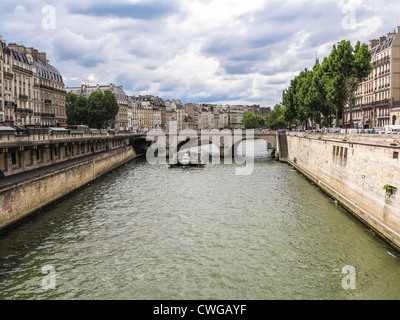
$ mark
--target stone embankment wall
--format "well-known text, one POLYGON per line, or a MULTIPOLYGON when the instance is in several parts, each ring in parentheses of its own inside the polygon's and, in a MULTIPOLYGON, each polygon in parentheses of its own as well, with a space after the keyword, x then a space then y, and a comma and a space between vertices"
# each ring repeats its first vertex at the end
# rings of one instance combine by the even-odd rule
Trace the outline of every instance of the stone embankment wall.
POLYGON ((399 135, 365 135, 289 133, 287 137, 288 153, 287 161, 342 205, 386 240, 399 249, 400 245, 400 189, 400 163, 399 156, 400 150, 399 135), (383 188, 390 185, 392 191, 383 188))
POLYGON ((29 179, 0 190, 0 231, 20 220, 42 208, 91 182, 106 173, 134 159, 136 155, 132 147, 126 147, 102 154, 90 160, 84 161, 74 165, 29 179))

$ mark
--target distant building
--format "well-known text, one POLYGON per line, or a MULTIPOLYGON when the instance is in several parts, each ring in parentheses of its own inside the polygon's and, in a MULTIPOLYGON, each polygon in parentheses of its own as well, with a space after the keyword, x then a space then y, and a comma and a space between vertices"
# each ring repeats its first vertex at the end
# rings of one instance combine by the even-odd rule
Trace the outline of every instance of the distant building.
POLYGON ((243 106, 229 106, 228 108, 227 106, 228 118, 228 128, 231 129, 242 129, 245 127, 244 126, 242 122, 243 116, 245 111, 243 106))

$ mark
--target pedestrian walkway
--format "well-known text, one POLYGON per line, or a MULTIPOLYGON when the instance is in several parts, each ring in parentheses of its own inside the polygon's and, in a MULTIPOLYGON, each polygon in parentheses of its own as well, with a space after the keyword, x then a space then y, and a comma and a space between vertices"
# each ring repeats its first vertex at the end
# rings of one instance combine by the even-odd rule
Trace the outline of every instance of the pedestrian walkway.
POLYGON ((99 156, 111 152, 109 151, 106 151, 92 154, 78 158, 69 160, 62 162, 43 167, 27 171, 26 171, 0 179, 0 191, 5 188, 12 186, 29 179, 43 175, 48 173, 66 168, 80 163, 89 160, 93 159, 99 156))

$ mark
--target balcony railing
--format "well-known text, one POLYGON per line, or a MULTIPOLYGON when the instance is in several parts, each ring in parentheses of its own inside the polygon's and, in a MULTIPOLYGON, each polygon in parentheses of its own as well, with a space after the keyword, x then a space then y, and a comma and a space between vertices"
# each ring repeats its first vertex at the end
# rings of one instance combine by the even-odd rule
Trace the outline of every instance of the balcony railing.
POLYGON ((372 106, 375 106, 386 105, 390 103, 390 100, 388 99, 383 99, 385 100, 376 101, 371 103, 372 106))
POLYGON ((8 72, 4 72, 4 77, 9 79, 13 79, 14 77, 14 75, 12 73, 8 72))
POLYGON ((23 95, 21 94, 20 93, 19 98, 24 100, 28 100, 28 96, 27 95, 23 95))
POLYGON ((13 69, 17 71, 25 73, 31 75, 33 75, 33 71, 27 69, 14 65, 13 64, 13 69))
POLYGON ((49 113, 34 113, 34 116, 39 116, 45 118, 55 118, 55 114, 49 113))
POLYGON ((393 107, 400 107, 400 101, 394 101, 393 103, 393 107))
POLYGON ((52 87, 41 84, 40 87, 40 88, 48 90, 59 93, 64 94, 66 94, 66 91, 64 90, 57 89, 52 87))
POLYGON ((373 66, 374 67, 381 64, 386 62, 389 61, 390 61, 390 56, 385 56, 385 57, 378 60, 372 64, 373 66))
POLYGON ((26 109, 18 108, 16 108, 15 111, 17 113, 29 114, 33 113, 33 110, 28 109, 24 108, 26 109))

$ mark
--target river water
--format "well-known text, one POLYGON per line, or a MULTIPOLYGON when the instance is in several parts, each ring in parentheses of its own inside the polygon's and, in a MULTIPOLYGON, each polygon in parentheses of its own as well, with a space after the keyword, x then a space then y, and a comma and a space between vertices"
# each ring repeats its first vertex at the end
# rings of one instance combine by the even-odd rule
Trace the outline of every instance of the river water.
POLYGON ((218 300, 335 299, 400 299, 400 258, 395 251, 338 206, 297 172, 287 165, 262 157, 255 160, 253 174, 237 175, 237 164, 211 164, 201 168, 170 168, 165 165, 151 165, 144 159, 138 159, 110 173, 88 186, 68 196, 0 237, 0 300, 30 299, 115 299, 154 300, 163 299, 218 300))

